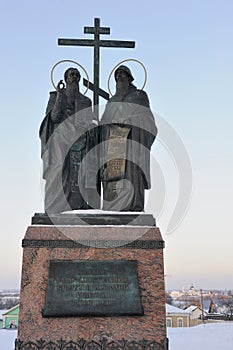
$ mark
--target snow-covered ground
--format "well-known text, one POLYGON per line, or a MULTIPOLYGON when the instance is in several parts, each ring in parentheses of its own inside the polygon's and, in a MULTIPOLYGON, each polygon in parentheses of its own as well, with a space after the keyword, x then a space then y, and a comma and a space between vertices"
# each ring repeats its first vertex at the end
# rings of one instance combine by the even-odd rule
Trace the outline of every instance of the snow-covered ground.
POLYGON ((0 332, 0 350, 13 350, 14 348, 14 343, 15 339, 17 336, 17 330, 7 330, 1 329, 0 332))
MULTIPOLYGON (((168 328, 169 345, 169 350, 198 350, 202 349, 209 350, 233 350, 233 322, 228 322, 226 323, 217 323, 200 325, 195 327, 185 328, 168 328)), ((0 330, 0 350, 14 350, 14 341, 17 335, 17 330, 0 330)))
POLYGON ((227 322, 225 323, 215 323, 200 325, 195 327, 183 328, 168 328, 169 350, 197 350, 201 349, 210 350, 233 350, 233 322, 227 322))

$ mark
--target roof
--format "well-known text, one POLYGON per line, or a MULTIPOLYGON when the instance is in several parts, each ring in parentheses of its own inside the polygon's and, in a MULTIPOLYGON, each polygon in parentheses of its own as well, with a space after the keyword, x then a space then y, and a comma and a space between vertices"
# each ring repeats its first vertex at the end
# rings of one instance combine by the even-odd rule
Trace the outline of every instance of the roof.
POLYGON ((198 306, 192 305, 188 307, 185 309, 185 310, 190 313, 197 309, 199 309, 198 306))
POLYGON ((169 304, 166 304, 166 314, 184 314, 189 315, 190 313, 186 310, 184 310, 169 304))
POLYGON ((18 304, 13 307, 5 311, 2 315, 3 316, 10 314, 13 314, 18 315, 19 313, 19 304, 18 304))

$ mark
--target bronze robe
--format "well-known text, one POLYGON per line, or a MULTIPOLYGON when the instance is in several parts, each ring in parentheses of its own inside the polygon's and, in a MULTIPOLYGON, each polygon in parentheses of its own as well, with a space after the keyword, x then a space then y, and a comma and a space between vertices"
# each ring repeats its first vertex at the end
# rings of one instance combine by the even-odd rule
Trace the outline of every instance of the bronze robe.
POLYGON ((103 210, 122 211, 144 211, 144 192, 151 187, 150 174, 150 150, 155 138, 157 134, 157 128, 155 124, 154 117, 150 109, 149 102, 147 95, 144 91, 136 89, 132 84, 126 95, 122 96, 115 95, 108 101, 105 111, 101 120, 102 165, 101 178, 103 185, 103 197, 104 201, 103 206, 103 210), (111 172, 111 161, 114 165, 114 160, 109 160, 109 155, 117 151, 117 147, 121 155, 115 154, 116 166, 116 176, 114 179, 114 172, 111 172), (116 137, 116 144, 115 148, 112 146, 114 142, 113 137, 116 137), (123 155, 124 150, 122 145, 125 141, 125 154, 123 155), (120 134, 122 134, 122 142, 119 142, 120 134))
POLYGON ((98 143, 98 125, 97 120, 91 110, 91 100, 80 93, 77 96, 75 104, 69 105, 67 101, 66 94, 62 94, 60 100, 59 112, 57 115, 56 120, 52 120, 51 113, 55 105, 57 95, 56 91, 51 92, 46 111, 46 115, 40 127, 41 151, 41 155, 43 162, 43 177, 46 181, 45 188, 45 211, 50 214, 77 209, 99 208, 99 200, 96 188, 99 192, 99 184, 96 174, 97 162, 97 155, 92 154, 92 161, 80 168, 81 163, 86 154, 98 143))

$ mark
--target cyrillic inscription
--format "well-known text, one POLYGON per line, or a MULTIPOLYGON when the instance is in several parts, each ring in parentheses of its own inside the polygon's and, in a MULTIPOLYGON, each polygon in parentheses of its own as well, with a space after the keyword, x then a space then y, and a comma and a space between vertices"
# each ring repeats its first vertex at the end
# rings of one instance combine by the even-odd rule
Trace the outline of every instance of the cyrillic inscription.
POLYGON ((55 260, 50 262, 49 277, 46 298, 45 307, 43 311, 43 316, 102 316, 143 315, 143 310, 140 299, 137 275, 137 262, 128 260, 106 261, 73 261, 55 260))

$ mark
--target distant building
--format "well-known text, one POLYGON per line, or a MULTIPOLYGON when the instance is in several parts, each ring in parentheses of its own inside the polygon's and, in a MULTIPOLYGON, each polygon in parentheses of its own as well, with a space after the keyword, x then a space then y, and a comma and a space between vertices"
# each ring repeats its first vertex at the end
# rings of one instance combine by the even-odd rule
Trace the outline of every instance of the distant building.
POLYGON ((194 285, 192 284, 189 289, 188 294, 190 296, 199 296, 200 295, 200 291, 195 289, 194 285))
POLYGON ((185 309, 185 311, 189 312, 190 316, 190 326, 195 326, 200 324, 204 321, 201 320, 207 316, 207 312, 203 310, 199 307, 195 305, 191 305, 191 306, 185 309))
POLYGON ((181 295, 183 294, 179 291, 172 291, 169 293, 172 298, 175 298, 180 296, 181 295))
POLYGON ((2 314, 3 326, 3 328, 17 328, 18 326, 19 308, 19 304, 6 311, 2 314))
POLYGON ((166 305, 166 323, 167 327, 189 327, 190 325, 190 313, 185 310, 183 310, 174 306, 167 304, 166 305))
POLYGON ((4 328, 3 327, 3 325, 2 314, 6 312, 8 310, 0 310, 0 329, 4 328))

